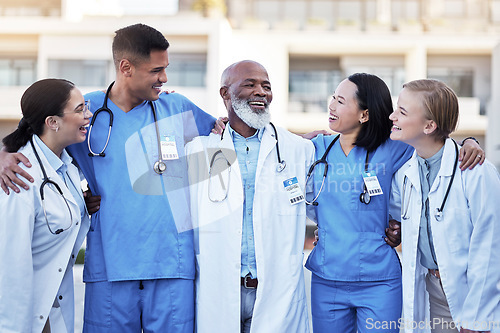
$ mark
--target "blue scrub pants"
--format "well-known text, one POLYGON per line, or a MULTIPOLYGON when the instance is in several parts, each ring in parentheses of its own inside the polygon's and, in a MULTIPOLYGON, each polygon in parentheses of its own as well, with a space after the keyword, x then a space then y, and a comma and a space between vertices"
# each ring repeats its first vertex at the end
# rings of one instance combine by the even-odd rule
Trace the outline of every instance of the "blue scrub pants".
POLYGON ((108 281, 86 283, 85 292, 84 323, 83 332, 88 333, 106 332, 135 333, 163 332, 167 333, 174 332, 186 332, 192 333, 194 329, 194 281, 185 279, 158 279, 156 280, 130 281, 106 282, 108 281))
POLYGON ((402 306, 402 289, 401 278, 382 281, 361 281, 349 282, 325 280, 313 273, 311 283, 311 301, 313 328, 313 332, 318 333, 337 332, 350 333, 371 333, 375 332, 398 333, 402 306))

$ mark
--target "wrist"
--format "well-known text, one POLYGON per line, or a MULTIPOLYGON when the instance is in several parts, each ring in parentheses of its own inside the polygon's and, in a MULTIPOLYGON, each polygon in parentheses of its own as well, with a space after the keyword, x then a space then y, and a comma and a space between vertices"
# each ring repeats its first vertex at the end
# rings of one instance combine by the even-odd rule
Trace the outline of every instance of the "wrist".
POLYGON ((475 138, 471 136, 469 137, 468 137, 462 140, 461 145, 463 146, 465 142, 465 141, 470 140, 474 140, 479 146, 479 141, 475 138))

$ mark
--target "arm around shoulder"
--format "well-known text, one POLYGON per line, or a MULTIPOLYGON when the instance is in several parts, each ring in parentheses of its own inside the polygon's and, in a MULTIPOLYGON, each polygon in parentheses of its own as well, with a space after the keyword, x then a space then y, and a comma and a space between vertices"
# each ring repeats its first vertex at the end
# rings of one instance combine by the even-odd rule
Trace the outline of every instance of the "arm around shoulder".
POLYGON ((2 149, 0 152, 0 186, 5 193, 9 195, 9 188, 18 194, 19 190, 17 186, 21 187, 26 190, 30 187, 17 176, 19 175, 25 178, 30 182, 33 182, 34 180, 29 173, 19 166, 19 163, 23 163, 26 167, 30 168, 31 164, 29 160, 21 153, 10 153, 2 149))

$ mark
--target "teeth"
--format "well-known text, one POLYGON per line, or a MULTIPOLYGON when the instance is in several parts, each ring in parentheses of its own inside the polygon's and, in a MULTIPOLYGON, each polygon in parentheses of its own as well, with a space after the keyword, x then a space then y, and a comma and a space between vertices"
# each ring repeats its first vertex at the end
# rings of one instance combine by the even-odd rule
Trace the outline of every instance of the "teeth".
POLYGON ((250 105, 262 106, 266 105, 262 102, 249 102, 250 105))
POLYGON ((401 130, 401 128, 395 125, 393 125, 393 129, 400 130, 401 130))
POLYGON ((333 115, 331 114, 329 118, 333 120, 335 120, 339 119, 339 117, 335 115, 333 115))

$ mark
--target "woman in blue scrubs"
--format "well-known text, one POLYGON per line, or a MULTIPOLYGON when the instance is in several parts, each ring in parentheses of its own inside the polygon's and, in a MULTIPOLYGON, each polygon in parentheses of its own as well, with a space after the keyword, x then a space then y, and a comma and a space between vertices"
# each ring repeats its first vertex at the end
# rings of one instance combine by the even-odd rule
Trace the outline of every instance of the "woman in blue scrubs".
POLYGON ((399 322, 402 304, 401 267, 397 253, 385 240, 385 232, 389 219, 388 206, 392 175, 412 156, 413 148, 401 142, 389 140, 392 124, 389 118, 393 108, 390 92, 384 82, 376 76, 358 72, 350 76, 339 84, 329 106, 329 127, 339 135, 320 135, 313 139, 317 161, 324 155, 329 145, 333 143, 326 157, 329 167, 324 179, 324 164, 318 164, 313 172, 314 190, 314 204, 309 206, 309 215, 318 225, 319 241, 307 260, 306 267, 312 271, 311 301, 314 332, 399 332, 399 322))

